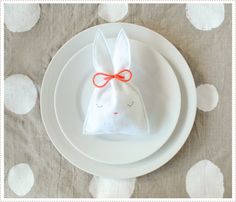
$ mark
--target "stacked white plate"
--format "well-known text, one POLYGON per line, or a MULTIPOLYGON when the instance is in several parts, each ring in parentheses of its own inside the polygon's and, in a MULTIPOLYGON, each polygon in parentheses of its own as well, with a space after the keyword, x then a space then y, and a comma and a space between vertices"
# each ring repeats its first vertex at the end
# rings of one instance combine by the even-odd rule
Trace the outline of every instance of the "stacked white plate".
POLYGON ((160 35, 144 27, 132 24, 120 23, 109 23, 90 28, 78 34, 71 39, 59 50, 50 63, 44 78, 41 90, 41 112, 43 121, 48 134, 51 140, 60 153, 73 164, 83 170, 94 175, 106 177, 121 178, 128 178, 140 176, 150 172, 160 167, 172 158, 179 150, 186 140, 190 132, 195 118, 196 108, 196 90, 193 78, 190 70, 184 58, 172 44, 160 35), (124 29, 130 40, 133 72, 138 76, 132 81, 141 91, 148 114, 150 123, 151 134, 146 136, 128 138, 115 135, 111 138, 100 136, 87 136, 82 134, 82 127, 88 104, 93 88, 91 80, 94 72, 92 61, 92 44, 97 30, 101 30, 109 40, 109 44, 112 48, 115 38, 121 29, 124 29))

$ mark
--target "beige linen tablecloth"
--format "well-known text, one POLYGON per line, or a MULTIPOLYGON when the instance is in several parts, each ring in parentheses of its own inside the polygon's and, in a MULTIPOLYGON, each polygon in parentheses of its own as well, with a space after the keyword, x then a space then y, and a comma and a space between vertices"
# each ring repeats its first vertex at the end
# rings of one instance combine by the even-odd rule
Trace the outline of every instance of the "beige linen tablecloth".
MULTIPOLYGON (((143 4, 137 5, 129 5, 129 14, 122 22, 134 23, 151 29, 161 34, 176 46, 185 58, 191 68, 196 84, 209 83, 215 85, 219 94, 219 103, 216 109, 207 113, 198 111, 192 131, 187 141, 180 151, 174 158, 161 168, 147 175, 138 178, 133 195, 133 197, 188 197, 185 187, 185 180, 186 174, 190 167, 200 160, 207 159, 215 163, 221 170, 224 176, 225 193, 223 197, 231 197, 232 189, 231 132, 231 59, 232 48, 231 33, 231 5, 225 5, 225 20, 221 26, 211 31, 201 31, 192 26, 186 17, 184 4, 176 5, 147 5, 143 4)), ((61 156, 50 141, 42 124, 40 112, 40 94, 36 105, 31 112, 25 115, 17 115, 5 109, 5 171, 5 197, 17 197, 9 188, 7 182, 7 175, 10 168, 19 163, 28 163, 32 168, 35 178, 35 183, 32 189, 25 197, 91 197, 88 188, 92 176, 71 165, 68 161, 61 156)), ((41 18, 32 30, 22 33, 11 33, 5 26, 5 77, 14 74, 19 73, 28 75, 40 89, 43 77, 49 63, 59 48, 69 39, 81 31, 98 24, 106 22, 97 16, 97 4, 89 5, 73 4, 55 5, 41 4, 41 18)))

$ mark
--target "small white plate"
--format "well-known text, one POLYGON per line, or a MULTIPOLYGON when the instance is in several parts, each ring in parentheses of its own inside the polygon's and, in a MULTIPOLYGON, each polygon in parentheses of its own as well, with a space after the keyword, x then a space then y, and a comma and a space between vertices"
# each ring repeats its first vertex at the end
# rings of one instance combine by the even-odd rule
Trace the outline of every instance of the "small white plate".
MULTIPOLYGON (((168 63, 159 53, 139 41, 130 40, 132 61, 131 70, 134 76, 132 81, 138 88, 142 94, 150 124, 150 134, 143 134, 143 137, 132 135, 132 137, 115 134, 109 138, 105 136, 91 136, 82 134, 84 120, 90 97, 94 88, 92 81, 92 77, 94 73, 94 68, 92 62, 92 44, 86 46, 79 51, 67 62, 62 71, 57 82, 55 93, 55 109, 58 122, 61 129, 68 140, 72 145, 82 153, 90 158, 103 163, 112 164, 125 164, 134 162, 145 158, 159 149, 168 139, 171 135, 177 123, 180 111, 181 101, 181 95, 177 79, 172 69, 168 63)), ((114 45, 115 40, 108 40, 111 47, 114 45)))
POLYGON ((46 130, 50 139, 59 152, 71 163, 77 167, 93 175, 114 178, 131 178, 143 175, 153 171, 166 163, 178 152, 185 142, 190 133, 195 119, 196 111, 196 89, 192 75, 189 67, 185 60, 178 50, 167 40, 159 34, 151 30, 139 25, 124 23, 108 23, 92 27, 78 34, 61 47, 61 48, 52 59, 45 74, 41 88, 41 94, 40 104, 42 119, 46 130), (133 39, 144 43, 158 51, 169 62, 175 73, 178 80, 181 91, 181 110, 179 119, 176 127, 173 133, 166 143, 156 152, 150 156, 140 161, 133 163, 121 165, 114 165, 101 163, 93 160, 87 157, 73 147, 63 134, 58 124, 55 113, 54 106, 54 95, 56 83, 60 73, 67 61, 81 48, 93 42, 97 29, 101 29, 107 38, 115 38, 120 29, 124 29, 130 39, 133 39))

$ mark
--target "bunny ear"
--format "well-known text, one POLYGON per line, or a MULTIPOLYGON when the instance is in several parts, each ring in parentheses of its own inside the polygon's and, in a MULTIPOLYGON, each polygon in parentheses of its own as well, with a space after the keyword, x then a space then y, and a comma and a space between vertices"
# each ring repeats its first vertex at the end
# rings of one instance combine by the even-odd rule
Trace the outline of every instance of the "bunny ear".
POLYGON ((97 34, 96 34, 93 46, 93 63, 94 67, 97 72, 109 73, 113 73, 113 69, 112 68, 113 66, 111 58, 110 50, 109 50, 107 42, 102 32, 101 31, 97 31, 97 34))
POLYGON ((124 30, 121 30, 119 33, 117 38, 116 41, 113 54, 113 57, 112 62, 113 60, 114 73, 117 73, 123 69, 129 69, 130 67, 131 60, 130 49, 130 45, 129 40, 124 30))

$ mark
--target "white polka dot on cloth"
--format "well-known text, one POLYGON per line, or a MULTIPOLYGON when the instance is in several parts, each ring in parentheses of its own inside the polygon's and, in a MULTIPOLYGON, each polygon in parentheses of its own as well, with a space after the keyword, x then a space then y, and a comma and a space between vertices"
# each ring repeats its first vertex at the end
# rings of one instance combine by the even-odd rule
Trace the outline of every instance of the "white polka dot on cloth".
POLYGON ((136 178, 128 179, 115 179, 98 177, 94 176, 91 181, 89 186, 89 190, 93 197, 96 198, 130 198, 133 192, 134 191, 136 178))
POLYGON ((186 7, 186 16, 191 23, 194 27, 200 30, 207 31, 217 27, 221 25, 224 20, 225 13, 224 6, 223 4, 187 4, 186 7))
POLYGON ((29 165, 24 163, 23 163, 15 165, 11 168, 8 174, 8 184, 10 188, 15 194, 19 196, 23 196, 27 194, 31 189, 34 184, 34 176, 32 171, 29 165))
POLYGON ((186 190, 190 197, 193 198, 223 198, 224 190, 224 184, 223 175, 218 167, 210 161, 208 160, 202 160, 192 166, 189 170, 186 176, 186 190))
POLYGON ((38 21, 40 17, 40 8, 39 4, 4 4, 4 21, 6 26, 10 31, 15 32, 23 32, 31 30, 38 21))
POLYGON ((103 19, 109 22, 114 22, 122 20, 128 13, 128 4, 122 3, 124 4, 107 3, 103 3, 105 4, 100 4, 98 8, 98 15, 103 19))
POLYGON ((12 75, 5 79, 4 84, 4 103, 6 108, 11 111, 17 114, 25 114, 31 111, 31 109, 35 106, 37 98, 37 90, 34 84, 31 79, 27 76, 22 74, 14 74, 16 75, 12 75))
POLYGON ((218 103, 219 97, 217 90, 215 87, 215 86, 208 84, 202 84, 197 87, 197 105, 198 109, 203 110, 201 111, 207 112, 212 110, 216 107, 218 103))

